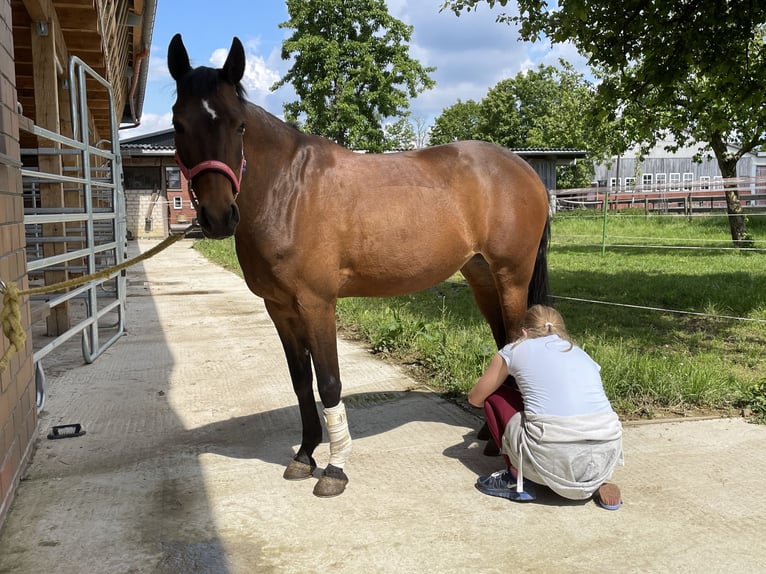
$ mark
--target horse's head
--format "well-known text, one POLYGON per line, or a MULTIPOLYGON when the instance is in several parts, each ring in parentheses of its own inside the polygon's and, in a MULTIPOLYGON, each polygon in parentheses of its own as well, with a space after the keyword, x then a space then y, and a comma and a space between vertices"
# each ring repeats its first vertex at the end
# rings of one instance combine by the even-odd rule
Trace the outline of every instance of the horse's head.
POLYGON ((175 133, 176 159, 189 183, 191 195, 203 233, 208 237, 218 239, 230 236, 234 233, 240 217, 236 199, 245 165, 243 134, 245 129, 245 114, 244 91, 240 83, 245 70, 245 54, 241 42, 235 37, 224 65, 219 69, 204 67, 192 68, 180 34, 176 34, 169 45, 168 56, 168 67, 171 75, 176 82, 176 101, 172 108, 175 133))

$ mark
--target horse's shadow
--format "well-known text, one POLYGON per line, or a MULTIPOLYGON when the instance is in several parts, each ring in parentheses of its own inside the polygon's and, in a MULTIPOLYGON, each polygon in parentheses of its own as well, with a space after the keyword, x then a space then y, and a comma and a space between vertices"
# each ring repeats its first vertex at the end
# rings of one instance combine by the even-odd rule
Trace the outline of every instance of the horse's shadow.
MULTIPOLYGON (((442 446, 429 439, 434 446, 434 456, 441 450, 442 455, 458 461, 476 476, 486 475, 504 467, 505 463, 501 456, 487 456, 483 454, 484 442, 476 437, 483 419, 464 412, 457 406, 435 394, 407 391, 386 391, 354 394, 344 397, 352 438, 358 441, 356 449, 364 449, 363 439, 387 433, 411 423, 430 423, 451 424, 466 428, 458 442, 442 446)), ((297 405, 219 421, 187 431, 186 441, 193 443, 196 451, 241 459, 256 459, 277 465, 286 465, 293 457, 301 436, 300 413, 297 405)), ((580 506, 589 502, 563 499, 545 487, 538 486, 536 504, 556 506, 580 506)), ((424 425, 411 425, 412 435, 391 436, 392 451, 397 448, 396 440, 422 441, 424 425)))
MULTIPOLYGON (((444 446, 442 452, 445 456, 458 460, 476 474, 485 473, 503 461, 499 458, 491 459, 482 455, 483 441, 477 441, 477 432, 482 423, 481 419, 466 413, 438 395, 414 391, 384 391, 352 394, 344 397, 351 435, 356 442, 355 450, 363 448, 364 439, 392 431, 410 423, 437 423, 468 427, 460 442, 444 446)), ((187 430, 184 442, 195 445, 195 450, 227 457, 245 459, 257 459, 270 463, 286 465, 294 455, 301 437, 300 411, 296 405, 213 422, 207 425, 187 430)), ((412 433, 391 438, 393 450, 395 440, 420 441, 427 429, 423 424, 412 425, 412 433)), ((435 449, 442 448, 435 443, 435 449)))

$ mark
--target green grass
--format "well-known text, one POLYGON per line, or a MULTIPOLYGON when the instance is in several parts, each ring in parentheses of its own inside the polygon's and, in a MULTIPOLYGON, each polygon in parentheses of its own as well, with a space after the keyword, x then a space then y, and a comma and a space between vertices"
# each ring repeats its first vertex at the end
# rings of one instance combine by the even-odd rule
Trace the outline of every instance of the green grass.
MULTIPOLYGON (((757 418, 766 416, 766 253, 708 249, 712 246, 729 247, 728 228, 722 218, 637 217, 633 214, 610 215, 607 224, 607 246, 602 256, 602 220, 591 213, 561 213, 553 220, 549 270, 554 303, 564 317, 571 335, 601 366, 605 388, 616 409, 626 417, 646 417, 704 411, 731 413, 748 406, 757 418), (665 249, 669 244, 706 249, 665 249), (658 310, 652 308, 693 312, 699 315, 658 310), (616 245, 639 245, 644 247, 620 247, 616 245), (752 319, 745 322, 728 316, 752 319)), ((448 281, 419 293, 388 299, 342 299, 338 306, 338 323, 344 335, 363 339, 373 350, 411 367, 414 374, 439 390, 452 395, 465 394, 478 377, 495 351, 489 330, 474 305, 469 288, 459 274, 448 281)), ((204 254, 230 268, 238 268, 231 241, 196 243, 204 254)), ((766 218, 751 217, 748 228, 758 248, 766 248, 758 238, 766 237, 766 218)))

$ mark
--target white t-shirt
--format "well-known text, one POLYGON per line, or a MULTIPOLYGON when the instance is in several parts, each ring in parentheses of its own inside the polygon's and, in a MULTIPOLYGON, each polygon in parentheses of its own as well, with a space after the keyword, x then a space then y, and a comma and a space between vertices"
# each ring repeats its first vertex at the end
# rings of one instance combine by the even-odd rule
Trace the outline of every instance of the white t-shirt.
POLYGON ((565 416, 581 415, 612 411, 611 405, 604 391, 600 375, 600 366, 594 361, 582 349, 574 344, 569 351, 570 343, 561 339, 557 334, 525 340, 507 345, 499 351, 506 363, 509 374, 515 378, 523 398, 525 411, 532 413, 565 416))

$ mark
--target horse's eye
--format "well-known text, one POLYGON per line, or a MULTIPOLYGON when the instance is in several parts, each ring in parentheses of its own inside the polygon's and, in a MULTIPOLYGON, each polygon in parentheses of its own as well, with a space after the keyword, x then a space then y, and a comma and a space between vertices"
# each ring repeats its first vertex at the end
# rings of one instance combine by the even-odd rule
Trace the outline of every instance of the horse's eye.
POLYGON ((238 128, 237 131, 238 134, 244 134, 245 130, 245 124, 243 121, 238 128))
POLYGON ((173 127, 176 133, 181 135, 184 131, 183 127, 179 122, 173 121, 173 127))

